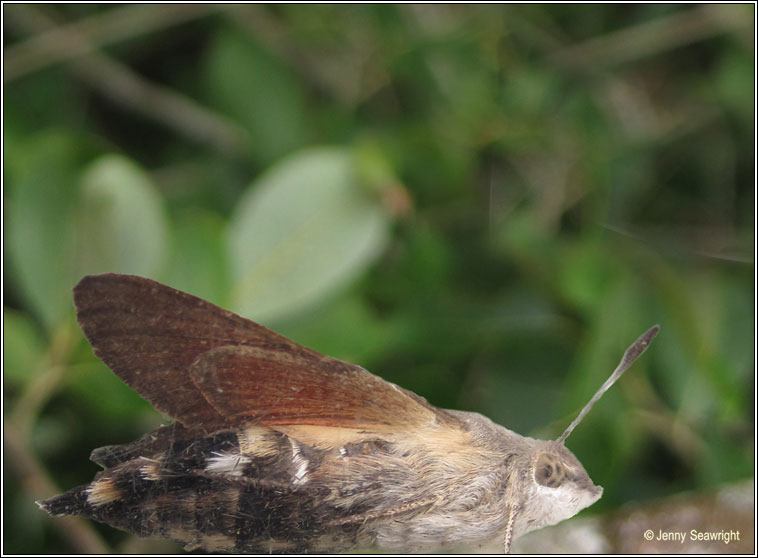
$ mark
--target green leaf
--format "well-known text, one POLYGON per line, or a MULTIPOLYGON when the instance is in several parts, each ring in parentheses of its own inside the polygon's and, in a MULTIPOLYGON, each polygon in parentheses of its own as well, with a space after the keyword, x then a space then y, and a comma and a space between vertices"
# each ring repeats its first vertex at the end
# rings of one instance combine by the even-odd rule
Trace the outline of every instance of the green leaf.
POLYGON ((221 306, 227 306, 228 284, 228 264, 224 241, 226 230, 226 224, 220 215, 198 208, 180 213, 174 221, 172 261, 165 282, 178 289, 194 294, 221 306))
POLYGON ((76 224, 77 264, 76 269, 79 275, 104 272, 118 272, 149 276, 157 273, 163 264, 167 253, 167 226, 160 196, 145 172, 126 158, 116 155, 106 155, 97 160, 84 172, 80 197, 77 209, 78 216, 76 224))
POLYGON ((384 352, 390 339, 390 330, 387 324, 379 320, 373 313, 363 297, 350 292, 343 296, 320 306, 313 311, 277 325, 277 331, 301 344, 312 348, 322 353, 345 361, 365 366, 384 352))
POLYGON ((156 414, 150 404, 140 396, 137 392, 130 388, 117 376, 100 363, 83 368, 78 374, 73 375, 67 385, 67 389, 78 399, 77 404, 84 405, 97 416, 110 419, 114 417, 120 417, 125 420, 133 420, 138 413, 156 414))
POLYGON ((362 271, 380 254, 388 238, 389 218, 378 197, 372 194, 358 179, 351 150, 337 148, 317 148, 300 152, 282 161, 254 183, 241 201, 231 223, 228 237, 233 285, 233 306, 241 313, 261 321, 294 313, 346 285, 362 271))
POLYGON ((306 143, 308 137, 304 96, 299 81, 295 79, 283 62, 277 59, 245 35, 233 29, 225 29, 219 36, 207 59, 206 82, 210 88, 211 102, 248 131, 251 149, 255 159, 265 164, 306 143))
POLYGON ((567 242, 564 248, 558 254, 559 266, 555 281, 563 297, 572 305, 589 314, 597 311, 598 306, 604 304, 606 295, 614 277, 613 263, 619 266, 623 264, 613 261, 613 252, 603 240, 593 235, 587 235, 587 237, 567 242))
POLYGON ((29 145, 27 158, 14 164, 16 178, 11 193, 11 210, 9 216, 9 247, 18 287, 50 332, 71 312, 71 288, 84 274, 108 271, 148 275, 154 274, 162 264, 167 250, 166 225, 160 198, 145 173, 125 158, 114 155, 103 156, 87 167, 83 166, 88 157, 83 147, 70 137, 49 134, 40 137, 29 145))
POLYGON ((53 330, 72 309, 70 291, 75 275, 72 223, 78 184, 78 170, 86 155, 81 145, 70 136, 55 133, 42 135, 27 143, 22 159, 12 165, 14 171, 11 181, 8 216, 8 246, 15 280, 20 291, 49 331, 53 330))
MULTIPOLYGON (((726 51, 716 72, 716 78, 713 82, 716 90, 724 104, 735 112, 735 116, 741 117, 748 121, 754 119, 754 105, 753 82, 754 56, 746 50, 740 49, 731 49, 726 51)), ((752 14, 747 17, 753 18, 752 14)))
POLYGON ((26 384, 33 376, 46 349, 42 336, 30 319, 25 314, 4 307, 3 314, 3 361, 4 381, 19 385, 26 384))

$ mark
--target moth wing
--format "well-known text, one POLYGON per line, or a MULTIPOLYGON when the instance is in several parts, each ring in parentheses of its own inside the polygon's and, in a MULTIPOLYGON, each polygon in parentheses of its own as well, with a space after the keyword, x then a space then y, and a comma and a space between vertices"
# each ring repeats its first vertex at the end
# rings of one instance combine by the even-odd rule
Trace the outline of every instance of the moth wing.
POLYGON ((411 392, 371 374, 361 367, 315 353, 306 359, 284 351, 251 346, 229 346, 214 349, 200 356, 192 367, 191 372, 194 381, 218 413, 233 422, 244 420, 267 426, 286 425, 304 425, 331 426, 379 431, 414 426, 453 425, 459 422, 444 411, 428 404, 426 400, 411 392))
POLYGON ((312 359, 317 354, 260 325, 250 321, 199 298, 142 277, 109 273, 84 277, 74 288, 74 300, 78 321, 94 352, 110 369, 158 410, 176 419, 188 428, 197 427, 207 431, 228 426, 228 422, 208 401, 192 380, 189 369, 198 356, 217 347, 229 345, 249 345, 276 352, 292 354, 294 359, 312 359))
POLYGON ((405 426, 456 421, 452 416, 430 405, 420 397, 373 375, 361 368, 320 354, 260 325, 194 296, 142 277, 109 273, 84 277, 74 288, 74 298, 78 321, 97 356, 128 385, 160 411, 176 419, 186 427, 212 432, 242 421, 257 421, 262 424, 310 424, 354 427, 405 426))

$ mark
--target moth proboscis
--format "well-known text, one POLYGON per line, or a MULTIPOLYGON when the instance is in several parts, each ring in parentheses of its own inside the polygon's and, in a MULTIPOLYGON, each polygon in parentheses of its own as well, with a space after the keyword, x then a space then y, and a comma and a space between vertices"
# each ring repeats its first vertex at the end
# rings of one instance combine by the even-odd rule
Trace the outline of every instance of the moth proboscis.
POLYGON ((53 516, 80 515, 144 537, 164 537, 206 552, 338 552, 373 547, 396 552, 426 552, 450 545, 479 546, 499 539, 507 553, 512 540, 526 532, 564 520, 598 500, 602 493, 564 443, 569 434, 594 403, 648 346, 660 328, 654 325, 628 349, 617 369, 566 431, 554 442, 523 437, 476 413, 438 409, 419 396, 353 365, 320 354, 253 322, 196 297, 142 277, 114 274, 85 276, 73 290, 77 319, 98 358, 157 409, 176 420, 131 443, 95 449, 90 458, 104 468, 90 483, 37 503, 53 516))

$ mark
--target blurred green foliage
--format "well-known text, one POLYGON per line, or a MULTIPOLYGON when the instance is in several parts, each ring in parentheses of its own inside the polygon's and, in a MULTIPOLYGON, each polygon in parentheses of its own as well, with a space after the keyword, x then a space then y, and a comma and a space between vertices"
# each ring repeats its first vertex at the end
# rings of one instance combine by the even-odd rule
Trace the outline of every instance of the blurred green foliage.
MULTIPOLYGON (((89 481, 98 468, 86 459, 93 447, 131 441, 163 419, 95 359, 73 320, 70 289, 83 274, 112 271, 148 276, 235 310, 323 353, 356 363, 445 407, 479 411, 520 434, 555 438, 613 369, 627 345, 655 322, 663 327, 651 349, 590 414, 567 442, 606 495, 590 512, 751 476, 754 469, 754 62, 752 5, 272 5, 4 5, 4 286, 3 347, 5 420, 4 550, 15 554, 85 551, 78 531, 66 537, 32 501, 89 481)), ((162 550, 97 525, 110 550, 139 552, 162 550)))

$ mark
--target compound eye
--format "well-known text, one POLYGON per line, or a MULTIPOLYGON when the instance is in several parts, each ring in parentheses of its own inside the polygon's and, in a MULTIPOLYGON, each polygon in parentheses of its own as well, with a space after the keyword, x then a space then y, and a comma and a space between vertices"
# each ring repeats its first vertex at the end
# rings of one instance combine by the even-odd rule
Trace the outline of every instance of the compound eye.
POLYGON ((536 481, 542 485, 551 488, 556 488, 561 485, 565 477, 565 468, 552 454, 543 454, 538 458, 534 473, 536 481))

